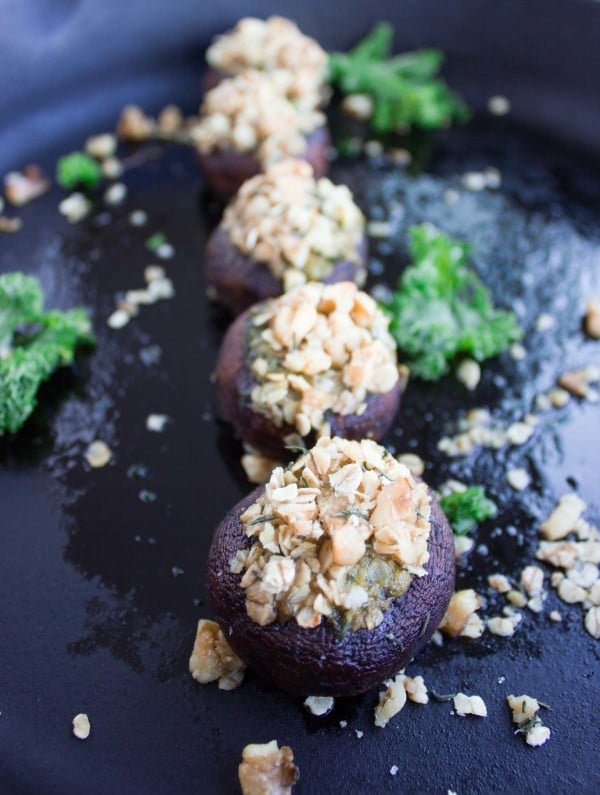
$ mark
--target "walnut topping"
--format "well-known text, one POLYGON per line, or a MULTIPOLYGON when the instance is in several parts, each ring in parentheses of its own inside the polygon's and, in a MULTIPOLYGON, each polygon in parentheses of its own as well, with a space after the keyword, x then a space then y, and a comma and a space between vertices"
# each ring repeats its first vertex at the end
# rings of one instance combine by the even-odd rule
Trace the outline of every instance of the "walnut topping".
POLYGON ((554 541, 564 538, 567 534, 573 530, 575 524, 587 507, 584 501, 579 498, 575 493, 569 493, 560 498, 558 505, 548 518, 541 525, 541 531, 545 538, 549 540, 554 541))
POLYGON ((288 289, 310 280, 323 280, 330 274, 335 261, 357 261, 359 257, 358 249, 364 233, 364 217, 353 200, 350 190, 344 185, 337 186, 325 178, 315 181, 310 164, 299 160, 287 160, 271 167, 268 171, 246 181, 224 213, 223 226, 231 242, 237 249, 259 261, 267 264, 274 276, 283 280, 284 288, 288 289))
POLYGON ((282 70, 266 73, 248 70, 232 78, 226 79, 206 94, 200 110, 200 119, 190 130, 191 137, 202 153, 227 150, 255 154, 264 167, 285 158, 301 155, 306 147, 305 136, 324 125, 324 116, 316 110, 319 100, 318 93, 301 107, 292 101, 291 94, 294 80, 292 74, 282 70))
POLYGON ((250 368, 257 384, 250 393, 254 409, 266 415, 279 427, 285 424, 293 425, 302 437, 312 430, 323 432, 328 412, 343 415, 363 413, 368 393, 388 393, 399 380, 395 343, 388 331, 388 320, 370 296, 362 292, 350 281, 331 285, 310 283, 261 304, 251 317, 247 341, 250 368))
POLYGON ((293 22, 282 17, 274 16, 264 20, 249 18, 241 19, 233 29, 215 40, 206 52, 206 59, 210 66, 228 74, 236 74, 252 69, 268 72, 280 69, 288 70, 293 76, 292 96, 296 99, 301 99, 307 92, 312 93, 324 80, 326 70, 327 54, 315 40, 303 34, 293 22))
POLYGON ((231 572, 243 574, 240 585, 246 592, 246 609, 250 618, 262 625, 294 618, 301 627, 310 628, 318 626, 324 617, 341 620, 352 629, 373 628, 380 624, 388 605, 406 590, 413 576, 426 576, 425 565, 429 558, 427 543, 430 532, 430 499, 427 486, 414 480, 408 469, 371 440, 355 441, 322 437, 313 449, 302 456, 289 469, 275 468, 265 489, 265 493, 242 514, 241 521, 246 534, 253 542, 250 550, 241 550, 230 563, 231 572))
POLYGON ((198 627, 193 649, 189 662, 189 669, 194 679, 203 684, 218 680, 219 689, 232 690, 240 685, 244 677, 245 664, 231 649, 218 625, 213 621, 201 619, 198 623, 198 627))
POLYGON ((290 795, 292 787, 299 777, 299 770, 294 764, 294 757, 292 749, 286 745, 279 748, 276 739, 266 744, 248 744, 242 751, 242 761, 238 769, 239 779, 243 795, 290 795))

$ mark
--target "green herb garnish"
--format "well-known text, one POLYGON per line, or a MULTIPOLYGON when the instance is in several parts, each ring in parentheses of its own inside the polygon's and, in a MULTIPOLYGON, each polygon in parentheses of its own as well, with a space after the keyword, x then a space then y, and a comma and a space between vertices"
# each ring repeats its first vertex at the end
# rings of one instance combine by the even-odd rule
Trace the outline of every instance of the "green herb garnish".
POLYGON ((157 251, 159 247, 167 242, 166 237, 162 232, 157 232, 147 239, 145 243, 146 246, 150 251, 155 252, 157 251))
POLYGON ((40 385, 49 378, 58 367, 71 363, 79 346, 93 342, 89 317, 83 309, 64 311, 43 311, 43 293, 39 280, 18 272, 0 276, 0 435, 9 432, 13 433, 19 430, 34 410, 40 385))
POLYGON ((453 531, 456 535, 466 535, 481 522, 496 515, 497 509, 495 503, 485 496, 485 492, 482 486, 472 486, 463 491, 454 492, 440 499, 440 504, 452 527, 453 531))
POLYGON ((382 305, 391 318, 390 329, 412 374, 426 380, 436 380, 448 372, 450 362, 459 354, 469 355, 479 361, 495 356, 521 337, 522 333, 512 312, 495 308, 489 291, 475 272, 466 265, 470 248, 468 244, 451 238, 426 224, 409 228, 409 248, 414 264, 407 267, 389 301, 382 305))
POLYGON ((466 104, 438 76, 443 60, 443 54, 438 50, 424 49, 391 57, 393 27, 386 23, 380 23, 357 45, 347 53, 329 53, 329 81, 345 94, 367 94, 373 102, 372 127, 377 133, 387 133, 412 127, 435 129, 447 126, 454 120, 466 120, 469 114, 466 104))
POLYGON ((78 187, 93 188, 101 182, 102 178, 102 171, 100 166, 93 158, 82 152, 74 152, 62 157, 58 161, 56 171, 56 179, 60 186, 68 190, 78 187))

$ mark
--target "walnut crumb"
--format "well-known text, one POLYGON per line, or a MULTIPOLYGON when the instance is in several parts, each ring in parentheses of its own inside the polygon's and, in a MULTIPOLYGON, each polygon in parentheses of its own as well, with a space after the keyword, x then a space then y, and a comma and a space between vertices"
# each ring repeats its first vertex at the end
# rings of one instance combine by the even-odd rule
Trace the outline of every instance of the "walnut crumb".
POLYGON ((535 698, 525 695, 516 696, 510 694, 507 698, 508 704, 512 711, 512 720, 518 727, 515 733, 524 734, 527 744, 534 747, 544 744, 549 738, 551 734, 550 729, 544 726, 538 714, 541 705, 535 698))
POLYGON ((232 690, 240 685, 244 677, 245 664, 232 650, 219 626, 213 621, 202 619, 198 623, 197 632, 192 653, 189 662, 189 669, 194 679, 203 684, 218 680, 219 689, 226 690, 232 690))
POLYGON ((73 735, 79 739, 84 740, 89 737, 91 729, 91 725, 87 714, 83 713, 79 713, 73 718, 72 725, 73 735))
POLYGON ((482 697, 475 695, 471 696, 461 693, 457 693, 453 698, 454 709, 455 709, 457 715, 462 716, 472 715, 479 717, 487 717, 487 709, 482 697))
POLYGON ((239 779, 243 795, 290 795, 292 787, 299 778, 299 771, 294 762, 293 750, 287 746, 279 747, 276 739, 264 744, 250 744, 245 746, 242 753, 242 761, 239 766, 238 771, 239 779))
POLYGON ((307 710, 312 714, 319 717, 329 714, 333 710, 334 704, 334 698, 329 696, 310 696, 305 699, 303 703, 307 710))
POLYGON ((587 304, 584 319, 584 331, 591 339, 600 339, 600 298, 594 297, 589 300, 587 304))
POLYGON ((482 620, 477 614, 477 610, 481 607, 483 600, 473 589, 465 589, 455 593, 452 597, 448 608, 440 627, 443 632, 453 637, 459 636, 477 638, 483 633, 485 627, 482 620))
POLYGON ((49 190, 51 184, 49 179, 45 176, 40 167, 34 164, 30 164, 21 172, 11 172, 6 175, 4 179, 6 199, 12 204, 16 206, 22 206, 39 197, 49 190))
POLYGON ((101 468, 107 465, 110 461, 112 457, 112 452, 109 446, 104 442, 100 440, 94 440, 88 447, 85 454, 85 457, 89 465, 94 468, 101 468))
POLYGON ((374 711, 374 723, 376 727, 384 728, 391 719, 402 710, 406 703, 407 697, 404 681, 405 677, 403 673, 399 673, 394 679, 385 682, 386 690, 379 693, 379 702, 374 711))

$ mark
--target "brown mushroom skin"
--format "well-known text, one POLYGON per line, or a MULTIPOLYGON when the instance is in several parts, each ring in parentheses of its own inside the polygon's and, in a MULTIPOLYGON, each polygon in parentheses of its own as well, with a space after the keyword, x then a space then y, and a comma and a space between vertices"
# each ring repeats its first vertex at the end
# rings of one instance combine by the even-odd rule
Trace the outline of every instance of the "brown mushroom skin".
POLYGON ((293 618, 283 625, 277 622, 262 627, 247 616, 244 592, 240 585, 241 575, 230 573, 230 562, 238 550, 250 547, 252 540, 245 536, 240 520, 242 512, 265 491, 262 485, 236 505, 217 528, 208 557, 207 580, 208 597, 216 619, 233 649, 255 672, 283 690, 300 695, 353 696, 370 690, 403 669, 429 641, 444 615, 454 589, 455 575, 454 543, 451 528, 437 501, 432 496, 431 531, 428 546, 430 556, 424 577, 413 577, 406 592, 392 602, 379 626, 372 630, 362 629, 337 636, 331 624, 325 619, 315 629, 303 629, 293 618))
MULTIPOLYGON (((236 316, 257 302, 280 295, 283 291, 282 282, 272 272, 268 265, 237 249, 232 243, 226 230, 220 224, 210 236, 205 249, 204 262, 204 276, 210 298, 223 306, 236 316)), ((331 272, 322 282, 329 284, 341 281, 353 281, 361 286, 366 279, 367 243, 365 235, 357 248, 358 254, 357 261, 339 260, 334 263, 331 272)))
MULTIPOLYGON (((233 196, 244 182, 262 171, 262 167, 260 162, 253 153, 244 153, 231 150, 224 150, 205 153, 198 151, 197 156, 199 167, 208 186, 217 194, 226 198, 233 196)), ((327 154, 330 142, 329 132, 325 126, 313 131, 306 136, 306 148, 299 158, 308 162, 312 166, 315 178, 320 178, 326 174, 328 167, 328 161, 327 154)))
MULTIPOLYGON (((235 320, 226 333, 220 348, 215 371, 218 402, 223 418, 231 424, 237 436, 256 450, 274 458, 290 458, 283 438, 298 432, 294 427, 287 425, 277 427, 270 418, 254 409, 249 395, 256 384, 248 365, 246 337, 251 313, 247 310, 235 320)), ((368 408, 361 414, 340 415, 331 413, 327 418, 331 427, 331 434, 350 439, 372 438, 377 441, 383 437, 391 425, 398 411, 401 397, 407 382, 407 376, 400 369, 400 378, 388 393, 368 394, 366 402, 368 408)), ((314 441, 310 437, 306 439, 308 446, 314 441)))

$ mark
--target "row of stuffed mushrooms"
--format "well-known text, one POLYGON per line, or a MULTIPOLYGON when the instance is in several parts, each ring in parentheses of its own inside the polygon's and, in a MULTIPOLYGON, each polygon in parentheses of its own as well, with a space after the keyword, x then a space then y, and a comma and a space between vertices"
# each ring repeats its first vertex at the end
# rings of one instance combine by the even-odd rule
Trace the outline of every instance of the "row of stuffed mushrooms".
POLYGON ((216 367, 217 394, 222 415, 248 450, 282 462, 290 459, 290 446, 303 451, 292 464, 275 466, 268 480, 233 508, 216 530, 209 556, 207 584, 212 610, 232 650, 251 668, 283 689, 305 695, 349 695, 364 692, 402 669, 429 640, 445 613, 454 585, 454 547, 451 529, 430 489, 378 443, 395 419, 408 374, 399 361, 386 316, 362 287, 366 276, 365 219, 346 186, 335 185, 324 177, 328 139, 322 111, 325 53, 286 19, 264 20, 244 20, 209 48, 208 90, 202 109, 202 129, 197 135, 201 166, 210 185, 224 196, 237 191, 205 248, 205 273, 208 295, 236 316, 223 340, 216 367))

